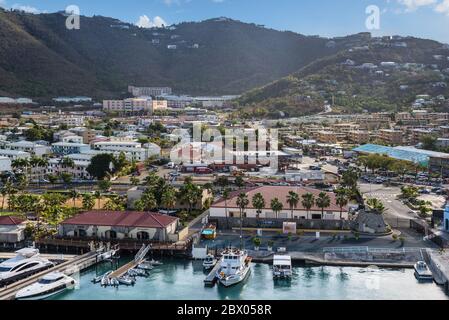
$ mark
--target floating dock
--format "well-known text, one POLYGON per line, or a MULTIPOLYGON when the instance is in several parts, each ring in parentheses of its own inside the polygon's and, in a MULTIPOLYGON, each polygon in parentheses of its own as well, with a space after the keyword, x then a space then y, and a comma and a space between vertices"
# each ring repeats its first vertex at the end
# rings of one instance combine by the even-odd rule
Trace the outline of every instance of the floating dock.
POLYGON ((109 279, 116 279, 121 277, 127 273, 130 270, 136 267, 144 261, 146 256, 150 250, 151 249, 151 245, 146 246, 144 245, 139 251, 136 255, 134 259, 130 262, 119 268, 108 276, 109 279))
POLYGON ((204 282, 206 286, 212 286, 212 287, 216 284, 217 280, 216 274, 218 270, 219 270, 221 266, 221 262, 219 260, 217 263, 205 279, 204 282))

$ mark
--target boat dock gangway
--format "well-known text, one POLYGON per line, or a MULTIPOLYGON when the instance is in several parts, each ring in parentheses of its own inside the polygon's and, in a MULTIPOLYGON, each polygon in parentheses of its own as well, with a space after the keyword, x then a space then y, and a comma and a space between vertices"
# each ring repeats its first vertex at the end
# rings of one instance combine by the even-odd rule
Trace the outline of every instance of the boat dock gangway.
POLYGON ((127 273, 130 270, 136 267, 144 261, 146 256, 151 249, 151 245, 147 245, 147 246, 143 245, 142 247, 136 255, 134 259, 128 263, 119 268, 113 272, 107 277, 110 279, 116 279, 121 277, 127 273))
POLYGON ((218 271, 221 267, 221 262, 220 259, 211 271, 207 276, 204 281, 205 285, 207 286, 211 286, 213 287, 217 281, 217 277, 216 275, 218 271))

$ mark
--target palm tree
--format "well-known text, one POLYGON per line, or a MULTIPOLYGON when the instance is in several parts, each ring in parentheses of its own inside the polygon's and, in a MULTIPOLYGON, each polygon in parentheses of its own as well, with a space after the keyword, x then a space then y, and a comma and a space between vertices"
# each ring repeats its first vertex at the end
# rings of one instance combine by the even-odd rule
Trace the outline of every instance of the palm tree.
POLYGON ((378 199, 374 198, 371 198, 367 200, 367 204, 372 210, 373 211, 378 214, 381 215, 387 211, 387 210, 382 202, 378 199))
POLYGON ((292 191, 291 190, 287 196, 287 203, 289 204, 291 211, 291 218, 294 219, 294 209, 296 209, 298 205, 299 201, 299 196, 296 192, 292 191))
POLYGON ((301 201, 302 206, 306 209, 307 213, 308 217, 310 212, 315 203, 315 198, 313 194, 311 193, 307 193, 303 195, 302 196, 302 203, 301 201))
POLYGON ((230 194, 230 190, 229 188, 225 188, 223 191, 222 199, 223 198, 225 202, 225 211, 226 223, 228 230, 229 228, 228 209, 227 202, 229 200, 230 194))
POLYGON ((170 186, 165 188, 162 194, 161 201, 162 206, 168 209, 171 209, 175 207, 177 201, 177 197, 176 190, 172 187, 170 186))
POLYGON ((13 188, 14 190, 13 184, 9 181, 7 181, 3 186, 0 191, 0 192, 2 196, 2 205, 1 209, 4 210, 5 198, 7 196, 9 197, 12 193, 13 188))
POLYGON ((135 206, 136 210, 141 211, 151 211, 157 207, 157 201, 154 195, 154 193, 149 190, 147 190, 142 196, 140 200, 135 201, 135 206))
POLYGON ((75 189, 74 189, 69 192, 70 196, 71 200, 72 198, 73 204, 74 209, 76 206, 76 201, 79 197, 80 196, 79 192, 75 189))
POLYGON ((95 205, 95 199, 93 195, 87 193, 82 195, 82 201, 83 209, 88 210, 92 210, 95 205))
POLYGON ((279 200, 278 198, 275 198, 271 200, 271 209, 275 212, 276 218, 277 219, 280 212, 281 211, 283 210, 283 205, 279 200))
POLYGON ((68 157, 63 157, 65 158, 61 159, 61 163, 63 167, 67 168, 71 168, 75 167, 75 163, 74 160, 68 157))
POLYGON ((321 210, 322 214, 321 215, 321 219, 323 219, 324 215, 324 209, 329 207, 331 203, 331 200, 328 194, 324 192, 321 192, 315 202, 316 202, 317 207, 322 209, 321 210))
POLYGON ((189 214, 191 213, 195 204, 201 199, 202 193, 202 189, 198 186, 190 182, 186 182, 181 189, 181 197, 184 201, 188 203, 189 207, 189 214))
POLYGON ((343 207, 344 207, 348 204, 349 200, 348 197, 347 190, 343 188, 339 188, 336 192, 336 204, 339 205, 340 209, 340 220, 342 220, 343 207))
POLYGON ((240 212, 240 249, 243 249, 243 217, 245 210, 249 203, 248 195, 244 193, 240 193, 240 194, 237 199, 236 203, 239 208, 240 212))
POLYGON ((266 205, 265 199, 261 193, 258 193, 252 197, 252 203, 253 207, 257 210, 257 218, 259 218, 261 213, 262 213, 262 209, 264 209, 266 205))
POLYGON ((94 196, 94 197, 97 201, 98 205, 98 210, 102 209, 101 208, 101 204, 102 194, 100 191, 95 191, 94 196))

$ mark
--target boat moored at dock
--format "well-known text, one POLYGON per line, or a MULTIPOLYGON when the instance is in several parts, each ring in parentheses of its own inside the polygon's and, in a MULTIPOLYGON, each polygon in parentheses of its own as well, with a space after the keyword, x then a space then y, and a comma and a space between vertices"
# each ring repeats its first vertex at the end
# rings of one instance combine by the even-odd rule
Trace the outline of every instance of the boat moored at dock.
POLYGON ((273 258, 273 278, 276 279, 291 279, 292 275, 292 265, 291 256, 275 255, 273 258))
POLYGON ((220 267, 217 272, 216 275, 220 284, 226 287, 232 286, 242 282, 247 278, 250 273, 251 269, 250 265, 251 265, 252 258, 248 256, 247 251, 235 249, 229 249, 224 251, 222 257, 220 261, 220 267))
POLYGON ((42 300, 61 293, 65 291, 70 289, 74 289, 77 283, 73 278, 59 272, 53 272, 46 275, 35 283, 17 292, 15 298, 18 300, 42 300))
POLYGON ((418 280, 429 281, 433 281, 434 278, 432 273, 425 262, 423 261, 418 261, 414 266, 415 273, 414 271, 415 276, 418 280))
POLYGON ((203 260, 203 267, 205 270, 209 270, 213 268, 217 263, 218 261, 215 257, 214 255, 210 254, 203 260))

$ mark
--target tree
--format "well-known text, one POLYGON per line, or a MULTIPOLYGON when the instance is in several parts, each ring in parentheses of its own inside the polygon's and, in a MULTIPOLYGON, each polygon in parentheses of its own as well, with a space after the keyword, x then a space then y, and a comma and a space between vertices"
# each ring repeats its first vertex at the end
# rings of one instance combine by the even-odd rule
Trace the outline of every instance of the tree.
POLYGON ((74 168, 75 166, 75 164, 74 160, 68 157, 65 157, 61 159, 61 164, 63 167, 64 168, 74 168))
POLYGON ((131 176, 130 181, 133 186, 138 186, 140 183, 140 179, 136 177, 132 177, 131 176))
POLYGON ((74 209, 76 206, 76 201, 79 197, 80 196, 79 192, 75 189, 74 189, 69 192, 70 196, 71 200, 72 198, 73 204, 74 209))
POLYGON ((97 184, 98 188, 102 191, 101 192, 105 193, 109 192, 112 186, 112 183, 108 180, 99 180, 97 184))
POLYGON ((243 249, 243 216, 245 212, 245 210, 249 203, 248 195, 244 193, 240 193, 237 199, 236 203, 239 208, 240 214, 240 248, 243 249))
POLYGON ((259 219, 261 212, 262 214, 262 209, 264 209, 266 205, 265 199, 261 193, 258 193, 254 195, 252 199, 252 203, 253 207, 257 210, 257 216, 259 219))
POLYGON ((124 168, 129 165, 130 165, 130 162, 128 161, 124 152, 121 152, 118 157, 113 157, 112 161, 115 169, 118 173, 119 172, 124 168))
POLYGON ((2 205, 1 209, 4 210, 5 198, 7 195, 9 199, 9 197, 16 192, 13 185, 10 181, 7 181, 3 186, 0 191, 2 196, 2 205))
POLYGON ((151 191, 147 190, 147 191, 143 193, 141 199, 140 199, 135 202, 135 206, 136 210, 141 211, 146 211, 148 212, 153 210, 157 207, 157 203, 156 199, 154 195, 151 191))
POLYGON ((55 185, 57 183, 58 179, 58 177, 57 176, 52 174, 49 174, 48 173, 47 178, 50 183, 50 184, 55 185))
POLYGON ((230 194, 230 190, 229 188, 225 188, 223 191, 223 196, 222 196, 225 202, 225 213, 227 228, 229 228, 228 210, 227 201, 229 200, 230 194))
POLYGON ((419 194, 419 190, 417 187, 411 186, 403 186, 401 189, 401 197, 408 200, 412 202, 416 200, 418 198, 419 194))
POLYGON ((428 217, 429 213, 433 212, 432 211, 432 209, 426 205, 424 204, 419 207, 419 216, 424 219, 428 217))
POLYGON ((180 192, 181 196, 181 199, 186 202, 189 206, 189 214, 190 214, 195 204, 201 199, 202 195, 202 189, 198 186, 187 180, 181 188, 180 192))
POLYGON ((347 190, 343 188, 339 188, 336 192, 336 203, 340 208, 340 220, 342 220, 343 208, 347 205, 349 201, 348 197, 347 190))
POLYGON ((87 193, 82 195, 82 206, 84 210, 91 210, 94 208, 95 204, 95 199, 93 195, 87 193))
POLYGON ((63 194, 59 193, 48 193, 48 192, 42 195, 42 200, 45 208, 46 207, 54 207, 64 205, 67 200, 67 196, 63 194))
POLYGON ((306 209, 308 216, 310 211, 311 210, 315 203, 315 198, 313 194, 311 193, 307 193, 303 195, 302 196, 302 203, 301 201, 302 206, 306 209))
POLYGON ((113 172, 113 168, 112 170, 114 158, 112 155, 108 154, 98 154, 91 159, 91 164, 87 167, 87 171, 90 175, 98 180, 103 180, 108 174, 112 174, 113 172))
POLYGON ((95 191, 94 193, 94 197, 97 201, 98 206, 98 210, 102 209, 101 208, 101 204, 102 194, 100 191, 95 191))
POLYGON ((61 172, 59 175, 60 179, 61 179, 65 186, 67 186, 72 183, 72 181, 73 179, 71 174, 65 172, 61 172))
POLYGON ((124 211, 126 208, 126 198, 124 197, 119 196, 115 196, 109 198, 104 207, 105 210, 110 211, 124 211))
POLYGON ((367 204, 373 212, 380 215, 384 214, 386 211, 386 209, 383 203, 379 199, 373 198, 371 198, 367 200, 367 204))
POLYGON ((162 194, 161 201, 162 206, 167 209, 173 209, 175 206, 177 201, 177 197, 176 190, 172 187, 170 186, 165 188, 162 194))
POLYGON ((324 215, 324 209, 329 207, 331 203, 331 200, 328 194, 324 192, 321 192, 318 196, 315 202, 316 202, 317 207, 321 209, 322 216, 321 214, 321 219, 323 219, 324 215))
POLYGON ((215 183, 218 186, 222 189, 226 188, 229 184, 229 180, 227 176, 220 176, 216 178, 215 183))
POLYGON ((437 137, 436 137, 432 135, 426 135, 421 139, 422 149, 427 150, 433 151, 437 151, 437 141, 438 141, 437 137))
POLYGON ((296 192, 292 191, 291 190, 287 196, 287 203, 289 204, 291 211, 291 219, 294 219, 294 209, 296 209, 299 203, 299 196, 296 192))
POLYGON ((276 216, 277 219, 279 214, 283 209, 283 205, 278 198, 275 198, 271 200, 271 209, 272 209, 276 216))
POLYGON ((235 180, 235 183, 238 188, 241 189, 245 186, 245 182, 243 178, 244 177, 238 176, 237 176, 235 180))

